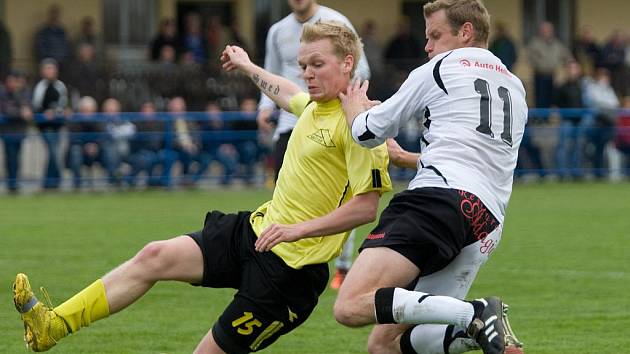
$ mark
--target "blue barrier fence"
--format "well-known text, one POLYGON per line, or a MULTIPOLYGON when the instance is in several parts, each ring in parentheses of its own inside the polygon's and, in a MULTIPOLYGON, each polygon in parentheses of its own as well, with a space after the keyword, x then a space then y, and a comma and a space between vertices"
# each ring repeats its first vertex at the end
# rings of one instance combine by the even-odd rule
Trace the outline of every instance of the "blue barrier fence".
MULTIPOLYGON (((58 188, 81 188, 86 185, 141 186, 154 186, 169 187, 202 183, 211 184, 229 184, 235 181, 251 184, 261 184, 273 179, 272 162, 268 162, 271 149, 270 136, 264 136, 255 130, 255 112, 223 112, 219 113, 193 112, 177 113, 157 112, 153 114, 133 113, 108 114, 98 113, 89 115, 75 114, 57 117, 60 131, 46 132, 30 127, 25 133, 5 132, 6 117, 0 115, 0 132, 4 153, 0 157, 0 187, 5 184, 11 191, 23 186, 58 188), (123 122, 134 123, 136 131, 123 137, 115 136, 115 126, 123 122), (176 128, 176 119, 186 122, 186 130, 176 128), (195 145, 190 149, 182 142, 188 139, 195 145), (89 131, 79 130, 89 124, 94 124, 89 131)), ((630 174, 630 117, 630 110, 616 111, 617 124, 600 125, 595 118, 600 112, 590 109, 529 109, 530 121, 523 140, 516 173, 516 178, 556 178, 567 179, 600 178, 623 179, 630 174)), ((417 145, 417 136, 406 134, 402 145, 410 149, 417 145)), ((414 172, 392 169, 393 178, 408 179, 414 172)), ((49 121, 43 114, 36 114, 32 125, 49 121)))

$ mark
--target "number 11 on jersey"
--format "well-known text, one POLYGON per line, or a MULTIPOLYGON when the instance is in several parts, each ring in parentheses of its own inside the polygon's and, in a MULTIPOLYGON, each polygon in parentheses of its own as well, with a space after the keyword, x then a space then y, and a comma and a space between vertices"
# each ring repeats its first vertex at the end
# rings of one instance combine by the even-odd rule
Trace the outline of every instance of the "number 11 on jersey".
MULTIPOLYGON (((476 79, 474 83, 475 90, 480 96, 480 123, 476 130, 481 133, 486 134, 493 138, 494 138, 494 134, 491 129, 492 125, 491 116, 492 118, 492 97, 489 85, 487 81, 482 79, 476 79)), ((503 102, 503 131, 501 134, 502 141, 512 147, 512 134, 511 130, 512 124, 512 115, 511 98, 509 90, 502 86, 498 88, 498 94, 503 102)))

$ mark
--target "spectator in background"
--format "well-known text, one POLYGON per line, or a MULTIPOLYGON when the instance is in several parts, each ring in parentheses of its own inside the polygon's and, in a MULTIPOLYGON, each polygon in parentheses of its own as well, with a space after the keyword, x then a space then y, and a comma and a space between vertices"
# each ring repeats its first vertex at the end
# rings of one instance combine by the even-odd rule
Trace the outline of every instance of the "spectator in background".
MULTIPOLYGON (((578 179, 582 178, 581 159, 584 147, 583 144, 589 120, 584 113, 567 115, 563 113, 558 131, 559 135, 556 151, 556 160, 559 177, 563 179, 571 177, 578 179)), ((568 108, 579 109, 584 108, 584 91, 586 82, 582 73, 582 66, 576 61, 570 61, 566 66, 566 81, 561 85, 555 89, 554 106, 561 108, 568 108)))
POLYGON ((173 18, 165 18, 160 21, 158 34, 151 40, 150 47, 150 59, 153 61, 158 61, 161 55, 160 54, 164 46, 169 46, 175 49, 176 53, 180 54, 183 46, 180 38, 177 33, 177 29, 175 21, 173 18))
POLYGON ((512 71, 514 65, 518 58, 516 46, 507 29, 503 22, 496 22, 494 37, 489 46, 489 50, 499 58, 508 70, 512 71))
POLYGON ((623 171, 626 176, 630 176, 630 96, 625 96, 622 100, 622 110, 618 119, 615 137, 615 147, 622 153, 624 158, 623 171))
POLYGON ((241 177, 247 185, 253 184, 255 180, 255 170, 258 159, 259 152, 257 128, 256 118, 257 114, 257 100, 253 98, 244 98, 239 105, 239 115, 238 119, 231 122, 231 130, 234 130, 237 135, 235 144, 238 154, 238 161, 242 171, 241 177))
MULTIPOLYGON (((356 32, 350 22, 344 15, 333 9, 320 5, 314 0, 303 1, 293 0, 288 0, 288 4, 292 11, 289 15, 272 25, 267 34, 264 66, 266 70, 289 79, 306 91, 307 87, 302 76, 303 71, 298 64, 298 51, 300 44, 300 37, 304 24, 312 24, 318 21, 338 21, 343 23, 349 28, 356 32)), ((280 111, 276 124, 272 123, 272 114, 277 106, 263 91, 259 105, 259 113, 257 117, 258 128, 265 133, 273 132, 274 150, 273 155, 276 179, 282 166, 284 155, 290 135, 297 122, 297 117, 286 111, 280 111)), ((370 69, 364 52, 362 50, 355 76, 362 80, 370 79, 370 69)))
POLYGON ((88 96, 94 98, 97 102, 101 102, 108 96, 107 91, 107 87, 106 74, 100 62, 97 62, 95 46, 87 42, 83 42, 77 45, 76 57, 72 66, 72 69, 67 71, 66 80, 70 89, 71 97, 79 97, 88 96))
POLYGON ((595 110, 595 119, 588 138, 593 148, 590 157, 591 165, 596 178, 603 178, 607 176, 608 172, 605 163, 605 154, 607 145, 614 137, 614 130, 616 123, 619 105, 619 100, 611 84, 610 72, 605 68, 597 68, 594 79, 587 81, 585 92, 585 101, 588 107, 595 110))
POLYGON ((385 84, 387 81, 387 73, 385 72, 384 51, 383 45, 377 36, 377 24, 373 19, 369 19, 363 24, 360 35, 363 43, 364 52, 371 72, 371 84, 368 90, 368 96, 378 100, 384 100, 390 96, 385 84))
POLYGON ((1 20, 0 21, 0 80, 4 80, 9 71, 11 67, 11 63, 13 55, 12 52, 11 36, 1 20))
POLYGON ((412 33, 411 29, 410 20, 406 17, 402 17, 398 24, 397 31, 393 38, 390 39, 385 51, 385 57, 387 65, 405 73, 409 73, 425 61, 426 55, 423 49, 423 41, 412 33))
POLYGON ((223 173, 219 180, 222 186, 230 184, 238 166, 238 154, 236 148, 226 136, 225 125, 222 115, 223 113, 219 104, 211 100, 206 106, 206 119, 199 121, 199 129, 201 136, 200 167, 195 177, 195 183, 203 178, 206 171, 209 168, 212 161, 216 160, 222 167, 223 173))
POLYGON ((7 186, 10 193, 17 193, 19 186, 18 180, 20 165, 20 153, 22 144, 28 125, 33 120, 33 114, 30 105, 30 93, 27 88, 25 79, 22 73, 15 71, 10 71, 4 80, 4 88, 0 85, 0 116, 5 115, 0 120, 0 136, 4 142, 4 157, 7 182, 7 186))
POLYGON ((40 65, 40 71, 41 79, 34 87, 33 92, 32 105, 34 112, 44 114, 36 119, 36 124, 42 134, 48 153, 44 183, 43 187, 46 189, 59 189, 61 178, 59 166, 60 154, 59 148, 60 144, 59 130, 65 125, 66 117, 69 113, 68 92, 65 84, 58 79, 59 70, 58 65, 55 59, 49 58, 43 60, 40 65))
MULTIPOLYGON (((287 0, 292 12, 271 26, 266 37, 266 46, 264 66, 265 70, 288 79, 307 92, 307 86, 303 76, 303 71, 298 63, 298 52, 301 44, 300 39, 303 28, 306 24, 313 24, 319 21, 339 21, 356 33, 352 23, 341 13, 331 8, 319 4, 314 0, 299 1, 295 0, 287 0)), ((297 117, 290 112, 280 109, 276 124, 272 124, 273 113, 277 105, 262 91, 259 106, 259 112, 256 120, 261 133, 273 133, 273 159, 275 172, 274 181, 278 178, 290 136, 297 122, 297 117)), ((347 241, 344 245, 343 255, 349 255, 349 258, 343 257, 336 262, 337 269, 333 278, 333 288, 338 288, 343 280, 351 264, 354 244, 354 239, 356 232, 352 231, 347 241)), ((370 70, 365 52, 361 50, 357 66, 354 77, 360 80, 370 79, 370 70)))
POLYGON ((60 20, 61 12, 59 5, 54 4, 49 7, 46 22, 37 32, 35 38, 35 56, 38 62, 40 62, 48 57, 56 60, 59 67, 63 68, 71 53, 70 47, 65 30, 62 25, 60 20))
POLYGON ((583 74, 587 76, 590 76, 594 74, 594 68, 600 64, 601 49, 595 39, 590 26, 583 26, 573 44, 572 53, 576 60, 581 65, 583 74))
POLYGON ((127 162, 130 151, 130 141, 136 132, 136 128, 134 124, 126 120, 121 117, 122 108, 120 102, 114 98, 108 98, 103 103, 102 108, 106 121, 106 129, 108 136, 106 147, 106 153, 109 158, 106 163, 106 168, 108 175, 108 181, 110 185, 120 185, 121 181, 121 173, 119 170, 123 162, 127 162))
POLYGON ((68 122, 68 126, 70 134, 70 140, 66 162, 72 173, 73 177, 73 185, 75 189, 79 189, 83 180, 82 171, 83 166, 91 168, 95 163, 100 161, 102 166, 105 167, 108 156, 104 156, 104 152, 102 148, 105 140, 105 134, 104 122, 96 114, 98 111, 98 103, 93 97, 87 96, 82 96, 78 103, 78 112, 70 117, 68 122))
POLYGON ((544 178, 547 173, 546 169, 542 162, 540 148, 532 137, 533 131, 538 128, 529 125, 525 130, 519 149, 517 164, 515 171, 515 177, 522 177, 530 172, 537 174, 539 178, 544 178))
POLYGON ((236 45, 240 47, 249 52, 249 48, 248 44, 245 40, 241 33, 241 28, 237 19, 233 18, 230 22, 228 28, 228 33, 230 38, 230 42, 232 45, 236 45))
POLYGON ((147 176, 147 185, 150 187, 170 187, 171 183, 171 169, 177 157, 175 152, 166 145, 166 134, 164 121, 157 119, 155 105, 150 101, 146 101, 141 106, 139 117, 135 124, 137 128, 137 133, 131 141, 130 146, 131 153, 128 160, 131 166, 131 171, 127 177, 127 182, 132 186, 136 185, 138 176, 141 172, 145 172, 147 176))
POLYGON ((224 26, 220 17, 215 15, 210 17, 209 20, 206 32, 207 42, 207 48, 208 52, 210 69, 214 72, 219 67, 219 58, 226 45, 232 43, 232 40, 230 30, 224 26))
POLYGON ((554 25, 549 22, 542 22, 539 27, 539 32, 537 36, 533 38, 529 45, 529 59, 534 72, 534 78, 535 98, 536 108, 550 108, 552 101, 554 76, 556 71, 564 66, 567 61, 571 58, 571 54, 568 49, 555 35, 554 25))
POLYGON ((360 35, 363 43, 363 48, 373 77, 383 74, 384 64, 383 58, 384 52, 384 48, 377 36, 377 25, 375 21, 369 18, 363 25, 360 35))
POLYGON ((180 87, 179 82, 180 72, 180 68, 176 61, 176 52, 175 48, 169 45, 163 45, 160 50, 158 61, 153 65, 153 69, 148 76, 147 80, 152 90, 161 97, 172 97, 180 94, 180 87))
POLYGON ((601 55, 600 66, 608 70, 611 80, 611 84, 617 94, 624 95, 625 85, 624 69, 626 50, 626 45, 623 37, 623 33, 619 30, 615 30, 602 48, 601 55))
POLYGON ((196 161, 199 153, 199 143, 196 134, 197 130, 195 122, 188 119, 186 102, 182 96, 175 96, 168 103, 168 111, 171 115, 171 119, 174 123, 174 149, 177 154, 177 159, 181 164, 181 183, 186 186, 192 184, 194 179, 191 174, 190 170, 192 163, 196 161))
POLYGON ((203 64, 205 63, 208 57, 208 47, 205 39, 202 33, 202 26, 201 19, 198 13, 194 12, 191 12, 185 15, 185 31, 181 39, 184 51, 189 52, 196 63, 203 64))
POLYGON ((81 19, 80 23, 79 32, 74 39, 73 46, 76 52, 81 44, 88 44, 92 46, 97 56, 103 56, 103 42, 100 36, 96 32, 94 22, 94 18, 91 16, 86 16, 81 19))

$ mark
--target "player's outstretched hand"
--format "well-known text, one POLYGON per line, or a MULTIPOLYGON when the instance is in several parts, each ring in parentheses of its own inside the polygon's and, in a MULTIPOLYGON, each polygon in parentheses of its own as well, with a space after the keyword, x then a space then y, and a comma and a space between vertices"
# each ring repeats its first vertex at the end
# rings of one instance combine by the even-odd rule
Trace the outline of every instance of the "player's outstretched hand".
POLYGON ((296 224, 292 225, 272 224, 265 229, 259 236, 255 243, 255 249, 259 252, 263 252, 271 250, 274 246, 282 242, 291 242, 296 241, 302 238, 303 233, 300 227, 296 224))
POLYGON ((374 100, 370 100, 367 96, 367 91, 369 87, 369 80, 362 81, 356 80, 348 86, 345 93, 340 91, 339 98, 342 104, 343 110, 347 118, 352 119, 362 112, 366 111, 372 107, 381 103, 380 101, 374 100))
POLYGON ((252 63, 246 51, 241 48, 237 46, 233 46, 227 45, 221 55, 222 67, 227 71, 231 71, 235 69, 242 69, 248 65, 252 63))

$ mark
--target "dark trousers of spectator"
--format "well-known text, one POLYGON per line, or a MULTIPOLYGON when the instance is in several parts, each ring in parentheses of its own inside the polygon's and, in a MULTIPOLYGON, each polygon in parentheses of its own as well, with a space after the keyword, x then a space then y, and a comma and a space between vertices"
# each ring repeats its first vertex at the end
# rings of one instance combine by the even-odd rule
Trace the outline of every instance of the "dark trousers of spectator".
POLYGON ((630 145, 624 145, 622 146, 617 146, 617 148, 623 155, 622 169, 622 173, 627 176, 630 176, 630 145))
POLYGON ((147 185, 153 187, 171 187, 171 171, 172 167, 176 161, 178 156, 175 151, 168 149, 162 149, 158 151, 143 149, 130 155, 129 160, 131 167, 131 173, 126 177, 128 185, 135 186, 137 182, 137 176, 144 171, 147 175, 147 185), (158 168, 161 168, 160 173, 157 173, 158 168))
POLYGON ((184 184, 189 184, 193 183, 193 178, 191 172, 191 168, 192 164, 198 160, 198 152, 193 153, 185 150, 186 149, 177 148, 175 151, 177 157, 176 160, 180 162, 181 166, 181 173, 180 182, 184 184))
POLYGON ((80 188, 83 178, 81 171, 82 166, 92 167, 99 159, 99 155, 93 156, 88 155, 84 150, 83 144, 71 144, 68 150, 67 161, 67 165, 71 171, 73 176, 73 184, 74 188, 80 188))
POLYGON ((236 147, 239 157, 238 161, 243 167, 243 173, 242 177, 246 184, 251 184, 254 182, 255 172, 256 163, 258 155, 258 145, 256 141, 241 141, 236 143, 236 147))
POLYGON ((24 140, 24 135, 19 133, 11 133, 4 137, 5 161, 5 168, 7 175, 7 186, 10 192, 16 192, 18 189, 18 174, 20 162, 20 154, 23 138, 24 140))
POLYGON ((238 161, 237 156, 219 147, 211 151, 202 151, 199 158, 199 168, 194 177, 195 183, 203 179, 206 171, 210 166, 213 161, 217 161, 224 171, 220 178, 220 182, 222 185, 226 185, 230 184, 233 177, 236 172, 238 165, 238 161))
POLYGON ((549 108, 552 103, 554 86, 553 88, 553 76, 546 74, 536 73, 534 76, 535 99, 536 107, 534 108, 549 108))
POLYGON ((45 174, 43 186, 46 189, 58 189, 61 182, 61 178, 59 162, 60 158, 60 139, 59 132, 51 130, 42 132, 42 136, 46 146, 48 158, 45 174))
POLYGON ((523 176, 528 170, 532 170, 537 173, 540 177, 544 177, 546 173, 542 163, 539 147, 534 143, 531 137, 532 132, 532 128, 526 128, 521 142, 515 174, 517 176, 523 176), (529 159, 529 166, 523 159, 529 159))
POLYGON ((563 178, 567 177, 580 178, 583 176, 582 167, 582 156, 585 138, 588 128, 580 122, 564 119, 559 127, 559 137, 556 149, 556 162, 559 177, 563 178))
POLYGON ((605 150, 608 143, 613 139, 615 132, 614 127, 609 126, 595 125, 591 130, 589 136, 589 140, 593 147, 590 159, 593 172, 596 178, 605 178, 608 174, 608 169, 605 165, 605 150))

